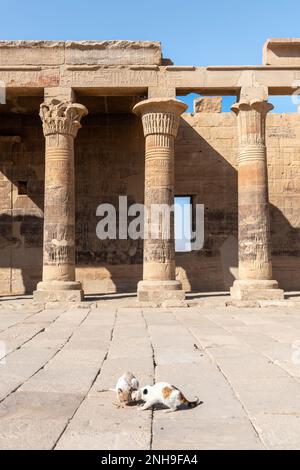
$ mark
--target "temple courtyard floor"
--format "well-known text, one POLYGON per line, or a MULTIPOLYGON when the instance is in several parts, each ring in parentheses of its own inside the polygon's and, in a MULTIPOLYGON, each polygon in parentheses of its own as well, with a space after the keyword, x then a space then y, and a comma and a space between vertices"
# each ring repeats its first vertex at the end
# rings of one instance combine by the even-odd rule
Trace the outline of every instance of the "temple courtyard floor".
POLYGON ((0 449, 300 449, 300 298, 298 293, 288 296, 285 302, 267 302, 255 307, 226 306, 227 294, 189 295, 189 308, 134 308, 135 297, 116 295, 90 298, 79 304, 35 304, 30 297, 2 297, 0 304, 0 430, 0 449), (165 414, 162 409, 141 412, 136 405, 118 409, 115 405, 115 394, 107 389, 114 387, 118 377, 126 370, 133 370, 143 385, 163 380, 168 381, 180 388, 189 400, 197 396, 204 402, 196 408, 165 414))

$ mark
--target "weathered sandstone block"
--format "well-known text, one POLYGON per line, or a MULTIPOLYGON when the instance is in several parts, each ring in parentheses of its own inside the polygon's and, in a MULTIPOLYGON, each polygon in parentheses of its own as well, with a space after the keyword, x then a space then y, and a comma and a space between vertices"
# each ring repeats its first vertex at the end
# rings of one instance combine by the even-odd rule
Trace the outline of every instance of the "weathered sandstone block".
POLYGON ((64 63, 65 49, 65 43, 62 41, 34 41, 13 40, 9 41, 0 41, 0 65, 35 65, 39 66, 44 65, 59 65, 64 63))
POLYGON ((273 38, 267 40, 263 48, 263 65, 300 66, 300 38, 273 38))
POLYGON ((14 41, 0 41, 0 65, 5 66, 39 66, 62 65, 62 64, 73 65, 161 65, 162 59, 161 47, 159 42, 141 41, 124 41, 120 40, 110 41, 39 41, 35 40, 29 41, 18 40, 14 41))
POLYGON ((206 98, 200 97, 202 98, 195 99, 194 102, 194 113, 221 113, 222 111, 222 97, 204 97, 206 98))
POLYGON ((66 42, 66 64, 75 65, 79 65, 83 64, 90 65, 99 65, 97 64, 113 65, 117 64, 124 65, 160 65, 162 58, 160 42, 136 41, 119 41, 74 41, 66 42))

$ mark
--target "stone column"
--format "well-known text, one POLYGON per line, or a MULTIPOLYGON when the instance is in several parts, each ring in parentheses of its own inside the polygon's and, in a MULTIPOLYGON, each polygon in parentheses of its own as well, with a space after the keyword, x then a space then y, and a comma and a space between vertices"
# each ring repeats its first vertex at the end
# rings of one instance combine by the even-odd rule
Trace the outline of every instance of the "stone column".
POLYGON ((265 138, 266 115, 274 106, 267 102, 268 97, 267 92, 263 87, 242 89, 240 101, 232 106, 232 110, 236 113, 238 122, 239 145, 238 168, 238 209, 239 235, 239 280, 235 281, 231 291, 232 300, 250 300, 283 299, 283 291, 279 289, 277 281, 272 279, 272 273, 268 187, 267 162, 265 138))
POLYGON ((174 203, 174 143, 178 130, 180 115, 188 108, 185 104, 175 99, 169 98, 153 98, 138 103, 133 109, 134 113, 142 117, 143 128, 145 137, 145 176, 144 203, 147 216, 145 223, 143 278, 138 285, 138 301, 151 301, 160 303, 165 300, 172 299, 181 300, 186 298, 181 283, 175 280, 175 255, 174 232, 174 214, 172 210, 174 203), (165 214, 169 211, 169 232, 164 225, 162 217, 158 218, 151 215, 151 208, 158 204, 163 205, 166 210, 165 214))
POLYGON ((87 109, 82 105, 65 100, 53 99, 42 104, 40 110, 40 116, 42 120, 46 144, 45 163, 44 227, 43 256, 43 277, 34 294, 34 299, 38 301, 80 301, 83 296, 81 283, 75 280, 75 199, 74 176, 74 140, 80 127, 81 117, 87 114, 87 109))

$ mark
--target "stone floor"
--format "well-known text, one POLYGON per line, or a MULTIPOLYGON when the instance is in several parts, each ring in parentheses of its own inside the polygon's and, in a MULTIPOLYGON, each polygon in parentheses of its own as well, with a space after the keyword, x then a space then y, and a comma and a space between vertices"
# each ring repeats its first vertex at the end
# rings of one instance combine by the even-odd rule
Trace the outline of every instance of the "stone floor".
POLYGON ((263 449, 300 449, 300 297, 294 296, 284 303, 266 303, 263 308, 225 307, 226 295, 202 295, 189 297, 190 308, 132 308, 133 297, 109 296, 69 306, 61 304, 37 305, 29 298, 2 298, 0 305, 0 444, 0 449, 263 449), (144 384, 162 380, 169 381, 181 388, 188 399, 198 395, 204 403, 195 409, 166 414, 162 410, 140 411, 134 406, 119 410, 114 406, 115 396, 106 389, 113 387, 119 375, 128 369, 133 370, 144 384))

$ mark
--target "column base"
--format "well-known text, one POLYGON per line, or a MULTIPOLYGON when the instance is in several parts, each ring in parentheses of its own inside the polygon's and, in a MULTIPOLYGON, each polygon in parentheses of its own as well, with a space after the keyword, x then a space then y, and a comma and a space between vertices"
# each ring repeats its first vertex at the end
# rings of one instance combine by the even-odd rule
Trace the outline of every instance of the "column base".
POLYGON ((37 290, 33 292, 33 297, 34 301, 41 302, 79 302, 83 300, 84 296, 81 283, 78 281, 68 282, 70 281, 47 281, 38 283, 37 290))
POLYGON ((173 280, 168 281, 145 280, 138 282, 138 287, 137 294, 139 302, 154 302, 158 304, 161 304, 166 301, 174 301, 179 303, 185 300, 185 292, 182 288, 181 282, 173 280))
POLYGON ((278 288, 278 284, 276 280, 254 280, 236 280, 230 290, 231 300, 235 301, 239 301, 272 300, 284 300, 284 291, 278 288))

